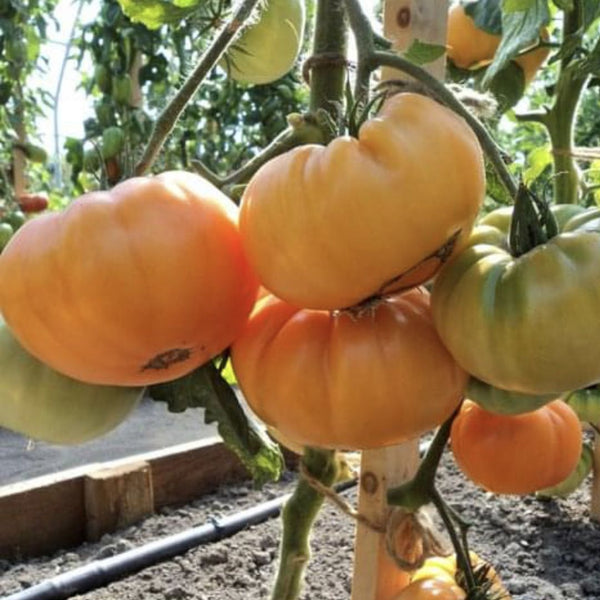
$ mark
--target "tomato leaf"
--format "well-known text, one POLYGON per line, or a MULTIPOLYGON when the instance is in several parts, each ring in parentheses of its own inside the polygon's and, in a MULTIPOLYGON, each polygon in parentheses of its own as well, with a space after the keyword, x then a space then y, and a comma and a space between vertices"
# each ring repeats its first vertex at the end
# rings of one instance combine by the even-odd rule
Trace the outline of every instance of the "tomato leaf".
POLYGON ((133 22, 140 22, 149 29, 158 29, 160 26, 168 24, 177 24, 197 10, 201 0, 175 0, 172 2, 165 0, 117 0, 126 16, 133 22))
POLYGON ((502 35, 502 15, 500 7, 500 0, 476 0, 475 2, 467 0, 462 0, 461 4, 464 8, 466 14, 472 18, 478 29, 480 29, 494 35, 502 35))
POLYGON ((434 61, 440 57, 443 56, 446 51, 446 47, 442 45, 428 43, 415 39, 406 51, 402 53, 404 58, 418 65, 426 64, 434 61))
POLYGON ((490 65, 483 80, 484 87, 488 87, 492 80, 509 61, 518 55, 520 51, 534 45, 539 38, 540 30, 551 21, 547 0, 502 0, 502 26, 503 36, 493 61, 490 65))
POLYGON ((272 441, 265 432, 246 413, 234 391, 221 375, 213 363, 209 362, 187 375, 173 381, 156 385, 150 387, 150 395, 154 400, 167 402, 169 412, 182 412, 190 408, 205 408, 204 419, 207 424, 216 422, 218 431, 224 442, 238 457, 251 474, 256 485, 260 486, 269 481, 279 480, 284 464, 279 445, 272 441))

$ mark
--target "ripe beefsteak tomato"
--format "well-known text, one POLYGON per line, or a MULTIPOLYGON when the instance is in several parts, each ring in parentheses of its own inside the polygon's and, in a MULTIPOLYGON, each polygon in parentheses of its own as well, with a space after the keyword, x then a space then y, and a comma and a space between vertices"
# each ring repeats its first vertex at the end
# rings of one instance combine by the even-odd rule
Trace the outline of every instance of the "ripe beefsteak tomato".
POLYGON ((467 377, 441 343, 432 325, 428 293, 424 290, 414 289, 401 295, 387 298, 358 314, 300 309, 272 296, 260 301, 239 338, 232 344, 231 357, 234 371, 248 404, 263 421, 297 444, 330 448, 359 449, 381 447, 413 438, 443 422, 453 411, 461 400, 467 377))
POLYGON ((145 385, 173 379, 189 372, 221 352, 238 336, 253 306, 259 284, 245 257, 237 227, 237 207, 210 183, 191 173, 175 171, 155 176, 128 179, 107 192, 91 192, 78 199, 60 213, 48 213, 28 221, 11 240, 0 256, 0 309, 12 332, 29 352, 59 372, 89 383, 116 385, 145 385))
POLYGON ((250 260, 265 287, 278 297, 297 306, 331 310, 349 307, 377 294, 410 288, 430 278, 448 257, 468 237, 485 192, 485 177, 482 154, 477 138, 462 118, 430 98, 413 93, 402 93, 389 98, 378 115, 362 124, 357 139, 349 136, 336 138, 328 146, 310 145, 300 146, 269 161, 253 176, 243 195, 240 216, 240 232, 250 260))
POLYGON ((536 410, 519 415, 501 415, 486 411, 473 402, 466 400, 452 425, 450 441, 453 454, 458 466, 468 478, 486 490, 500 494, 527 494, 558 484, 570 475, 579 461, 582 445, 582 434, 580 422, 574 411, 561 400, 555 400, 536 410))

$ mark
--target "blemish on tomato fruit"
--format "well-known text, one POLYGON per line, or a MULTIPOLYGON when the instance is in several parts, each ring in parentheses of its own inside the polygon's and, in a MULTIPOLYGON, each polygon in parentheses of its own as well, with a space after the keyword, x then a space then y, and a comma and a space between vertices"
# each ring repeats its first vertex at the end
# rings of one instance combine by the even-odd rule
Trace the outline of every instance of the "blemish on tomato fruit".
POLYGON ((360 479, 361 483, 361 489, 368 494, 373 494, 377 491, 378 487, 378 480, 375 474, 369 471, 363 474, 362 474, 360 479))
POLYGON ((411 11, 409 7, 402 7, 398 12, 396 17, 396 21, 399 27, 404 28, 409 27, 411 20, 411 11))
POLYGON ((157 370, 168 369, 171 365, 179 362, 183 362, 189 359, 191 355, 191 350, 188 348, 176 348, 164 352, 157 355, 151 359, 142 367, 141 371, 150 370, 157 370))

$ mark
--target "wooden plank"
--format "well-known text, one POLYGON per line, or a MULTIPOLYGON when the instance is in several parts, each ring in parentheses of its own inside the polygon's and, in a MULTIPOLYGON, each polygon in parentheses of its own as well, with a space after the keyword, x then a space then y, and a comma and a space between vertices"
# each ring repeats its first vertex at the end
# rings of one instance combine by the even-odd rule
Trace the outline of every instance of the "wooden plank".
MULTIPOLYGON (((390 511, 386 498, 387 488, 399 485, 413 476, 419 465, 418 439, 411 442, 391 447, 363 452, 361 462, 361 486, 359 490, 359 512, 368 517, 372 523, 385 524, 390 511)), ((352 593, 351 600, 392 600, 408 582, 408 574, 401 572, 387 553, 384 534, 359 523, 356 533, 352 593)), ((430 43, 445 44, 448 5, 447 0, 384 0, 384 35, 393 42, 395 50, 399 51, 407 49, 414 39, 430 43)), ((427 70, 438 78, 443 80, 445 69, 445 57, 426 65, 427 70)), ((405 81, 409 79, 405 74, 393 69, 383 68, 381 72, 381 80, 400 79, 405 81)))
POLYGON ((148 463, 152 474, 153 492, 156 508, 168 505, 184 504, 214 490, 221 484, 247 478, 247 473, 235 455, 225 447, 217 436, 104 463, 96 463, 54 474, 0 487, 0 558, 17 559, 38 556, 81 544, 86 538, 85 477, 100 469, 125 468, 135 462, 144 461, 148 463))
POLYGON ((137 461, 127 465, 99 469, 85 476, 84 481, 84 493, 86 528, 86 540, 91 541, 97 541, 105 534, 135 523, 154 513, 154 499, 150 464, 145 461, 137 461))
POLYGON ((236 456, 221 442, 216 442, 214 437, 212 443, 206 443, 201 450, 197 448, 175 454, 151 459, 155 507, 158 509, 164 506, 187 503, 215 489, 220 485, 250 477, 248 473, 236 456))
POLYGON ((0 558, 15 560, 52 553, 57 549, 70 547, 80 544, 85 538, 85 515, 83 477, 77 476, 66 480, 59 479, 48 485, 37 488, 25 489, 12 494, 4 495, 0 498, 0 558))

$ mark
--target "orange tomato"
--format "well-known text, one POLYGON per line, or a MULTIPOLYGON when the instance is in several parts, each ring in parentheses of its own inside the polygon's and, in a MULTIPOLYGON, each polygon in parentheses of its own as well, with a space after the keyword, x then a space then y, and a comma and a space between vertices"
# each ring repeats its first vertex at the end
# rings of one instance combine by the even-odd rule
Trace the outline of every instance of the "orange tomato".
POLYGON ((453 423, 451 431, 451 448, 458 466, 466 476, 478 485, 489 491, 505 494, 527 494, 543 488, 554 486, 562 481, 575 469, 581 453, 582 435, 580 422, 574 411, 563 401, 555 400, 536 410, 518 415, 502 415, 486 411, 474 402, 466 400, 453 423))
MULTIPOLYGON (((447 29, 447 56, 459 68, 467 69, 477 66, 482 66, 492 61, 501 41, 501 36, 492 34, 478 28, 472 18, 466 14, 463 5, 456 3, 449 9, 447 29)), ((550 52, 548 48, 540 47, 526 53, 514 60, 522 68, 526 85, 532 80, 538 70, 547 58, 550 52)), ((547 38, 547 30, 542 30, 541 35, 543 39, 547 38)))
POLYGON ((300 309, 272 296, 259 301, 240 337, 232 345, 231 360, 238 382, 250 407, 267 424, 298 444, 343 449, 365 449, 395 444, 414 437, 437 426, 447 418, 460 402, 467 378, 441 343, 432 323, 427 291, 414 289, 404 294, 388 298, 358 314, 300 309))
POLYGON ((412 93, 402 93, 388 99, 378 115, 363 124, 357 139, 349 136, 337 138, 326 147, 314 144, 298 147, 269 161, 252 178, 243 195, 240 216, 240 232, 250 260, 265 287, 278 297, 297 306, 333 310, 354 305, 375 294, 406 289, 429 279, 469 234, 485 193, 485 177, 482 154, 477 138, 462 118, 430 98, 412 93))
POLYGON ((0 255, 0 310, 13 333, 29 352, 61 373, 89 383, 124 385, 145 385, 180 377, 224 350, 240 332, 255 301, 259 284, 245 257, 237 229, 237 207, 215 187, 195 174, 173 171, 156 176, 128 179, 107 192, 90 192, 59 213, 48 213, 27 222, 0 255))

